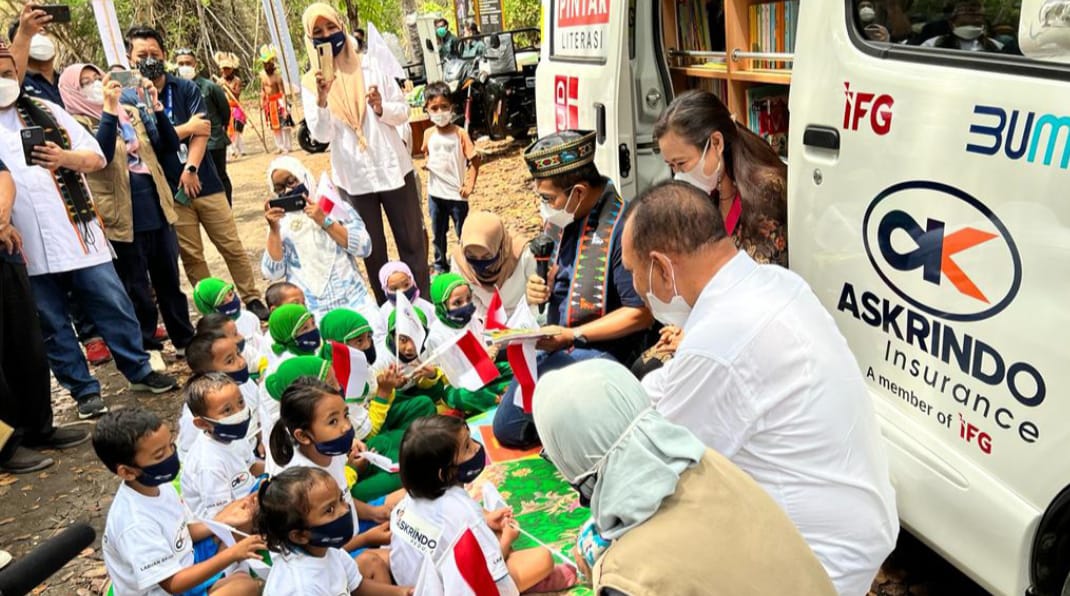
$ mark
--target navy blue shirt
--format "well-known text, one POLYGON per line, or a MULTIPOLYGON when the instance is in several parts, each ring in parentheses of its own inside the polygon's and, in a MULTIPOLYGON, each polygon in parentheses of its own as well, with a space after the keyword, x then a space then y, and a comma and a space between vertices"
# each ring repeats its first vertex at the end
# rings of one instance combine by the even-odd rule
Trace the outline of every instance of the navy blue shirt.
MULTIPOLYGON (((187 123, 195 113, 207 117, 207 112, 199 87, 193 82, 167 74, 164 86, 158 98, 164 107, 164 111, 173 125, 178 126, 187 123)), ((201 186, 201 197, 224 192, 223 185, 207 152, 197 168, 201 186)), ((175 152, 161 152, 158 157, 173 192, 177 192, 179 180, 186 166, 179 158, 179 153, 175 152)), ((137 106, 138 98, 135 90, 125 90, 122 96, 122 103, 137 106)), ((159 131, 151 130, 149 135, 157 135, 159 131)), ((142 119, 146 117, 145 110, 141 109, 142 119)), ((188 146, 188 138, 182 142, 188 146)))
MULTIPOLYGON (((5 250, 0 250, 0 260, 11 263, 15 263, 22 264, 24 261, 22 256, 19 252, 9 253, 5 250)), ((6 172, 9 170, 4 163, 0 160, 0 172, 6 172)), ((9 225, 13 225, 10 222, 9 225)))
MULTIPOLYGON (((565 226, 556 261, 557 269, 549 302, 548 323, 552 325, 562 324, 566 319, 569 289, 571 285, 580 237, 586 217, 565 226)), ((624 268, 622 261, 621 238, 625 219, 620 217, 612 233, 612 245, 608 262, 607 294, 604 312, 609 313, 621 307, 646 307, 634 288, 631 273, 624 268)), ((625 364, 645 343, 646 331, 642 331, 608 342, 590 343, 590 348, 608 352, 625 364)), ((608 199, 616 196, 615 188, 609 179, 605 179, 606 186, 601 197, 592 210, 600 212, 608 199)))
POLYGON ((60 93, 58 87, 58 74, 52 82, 39 73, 27 73, 23 81, 23 90, 26 94, 36 98, 48 100, 62 107, 65 107, 60 93))

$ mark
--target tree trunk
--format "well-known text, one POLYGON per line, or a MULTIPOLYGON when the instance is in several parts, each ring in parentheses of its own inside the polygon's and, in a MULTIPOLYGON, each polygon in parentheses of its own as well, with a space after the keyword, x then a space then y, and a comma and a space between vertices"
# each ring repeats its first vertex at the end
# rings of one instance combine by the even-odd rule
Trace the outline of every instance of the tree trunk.
POLYGON ((344 0, 347 19, 348 19, 351 31, 359 27, 359 14, 357 6, 353 0, 344 0))
POLYGON ((417 10, 416 0, 401 0, 401 8, 408 38, 408 44, 411 51, 410 57, 412 61, 421 65, 421 72, 424 60, 423 53, 423 49, 416 24, 417 10))

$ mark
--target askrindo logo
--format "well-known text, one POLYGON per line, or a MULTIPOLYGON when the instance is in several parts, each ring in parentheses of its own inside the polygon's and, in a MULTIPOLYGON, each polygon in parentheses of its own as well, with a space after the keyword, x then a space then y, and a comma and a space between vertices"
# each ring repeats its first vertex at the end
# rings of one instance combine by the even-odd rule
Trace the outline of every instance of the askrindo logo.
POLYGON ((1012 302, 1020 287, 1022 274, 1021 259, 1015 242, 1004 224, 987 205, 962 190, 942 183, 921 180, 898 183, 882 191, 870 204, 863 219, 863 240, 870 262, 883 281, 904 300, 929 314, 953 321, 974 321, 988 318, 1000 312, 1012 302))

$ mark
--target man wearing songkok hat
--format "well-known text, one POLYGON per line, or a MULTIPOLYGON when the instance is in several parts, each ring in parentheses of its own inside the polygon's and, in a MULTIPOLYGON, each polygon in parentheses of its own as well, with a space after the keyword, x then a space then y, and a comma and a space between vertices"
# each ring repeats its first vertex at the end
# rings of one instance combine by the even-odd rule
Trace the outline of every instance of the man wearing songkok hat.
MULTIPOLYGON (((526 292, 528 302, 533 305, 546 305, 547 323, 558 333, 539 341, 538 374, 591 358, 611 358, 628 366, 641 350, 653 319, 633 286, 631 274, 623 267, 621 259, 621 238, 624 204, 611 181, 600 174, 594 163, 596 145, 595 132, 566 130, 539 139, 525 151, 525 160, 534 179, 534 189, 540 200, 540 212, 555 243, 551 266, 547 279, 534 274, 528 281, 526 292)), ((527 447, 539 442, 532 417, 514 403, 513 394, 518 388, 514 381, 503 398, 494 421, 495 436, 504 446, 527 447)))

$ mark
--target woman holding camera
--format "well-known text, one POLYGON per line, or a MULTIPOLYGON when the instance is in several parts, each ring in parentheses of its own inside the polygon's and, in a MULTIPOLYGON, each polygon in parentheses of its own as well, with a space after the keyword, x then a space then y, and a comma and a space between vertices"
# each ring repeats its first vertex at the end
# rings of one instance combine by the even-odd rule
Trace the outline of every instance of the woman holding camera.
POLYGON ((296 285, 305 293, 306 305, 318 320, 329 311, 341 307, 351 308, 366 317, 378 333, 381 323, 378 308, 368 291, 354 258, 368 256, 372 249, 371 239, 360 216, 344 201, 336 200, 329 206, 312 200, 315 185, 310 173, 296 158, 285 156, 274 159, 268 169, 268 188, 276 198, 265 203, 265 217, 269 226, 266 247, 262 261, 262 274, 271 281, 286 281, 296 285))

